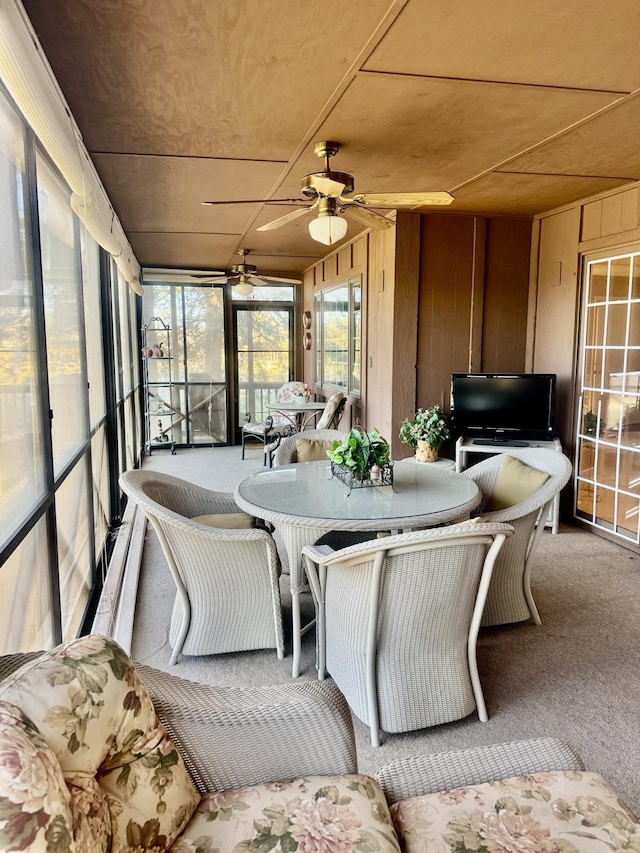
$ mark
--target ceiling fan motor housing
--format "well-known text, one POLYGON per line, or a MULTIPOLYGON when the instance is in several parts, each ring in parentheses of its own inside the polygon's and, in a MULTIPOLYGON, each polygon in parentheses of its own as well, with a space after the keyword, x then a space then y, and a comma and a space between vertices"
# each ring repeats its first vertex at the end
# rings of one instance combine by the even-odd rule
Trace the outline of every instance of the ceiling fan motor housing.
POLYGON ((257 270, 256 266, 249 264, 241 263, 232 266, 230 271, 234 274, 240 274, 245 273, 248 275, 252 275, 256 274, 257 270))
POLYGON ((342 190, 336 194, 345 195, 354 191, 354 179, 350 174, 332 171, 331 170, 310 174, 304 177, 301 182, 301 190, 304 195, 309 198, 315 198, 319 195, 324 195, 316 189, 315 183, 317 178, 327 179, 344 186, 342 190))

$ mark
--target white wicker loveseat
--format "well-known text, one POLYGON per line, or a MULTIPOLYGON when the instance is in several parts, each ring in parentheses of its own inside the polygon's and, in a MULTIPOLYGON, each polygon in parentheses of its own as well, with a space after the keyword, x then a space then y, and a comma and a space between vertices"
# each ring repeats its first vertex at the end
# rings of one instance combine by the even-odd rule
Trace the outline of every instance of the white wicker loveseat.
POLYGON ((354 737, 346 703, 334 684, 309 682, 255 689, 222 688, 195 684, 142 666, 134 667, 120 647, 108 638, 90 635, 43 654, 13 655, 0 662, 0 849, 54 853, 128 853, 135 851, 189 853, 274 850, 304 853, 349 853, 359 851, 457 851, 582 851, 596 853, 603 849, 638 850, 640 827, 613 790, 598 775, 585 772, 582 763, 569 747, 553 739, 541 739, 407 759, 383 766, 374 779, 357 773, 354 737))

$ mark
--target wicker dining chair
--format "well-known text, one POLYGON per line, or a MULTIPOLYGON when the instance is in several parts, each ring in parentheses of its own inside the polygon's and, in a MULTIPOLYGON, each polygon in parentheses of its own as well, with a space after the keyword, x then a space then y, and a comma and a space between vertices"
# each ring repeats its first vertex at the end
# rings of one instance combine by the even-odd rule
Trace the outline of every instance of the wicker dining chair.
POLYGON ((464 524, 385 537, 334 551, 328 544, 307 546, 302 551, 317 607, 318 676, 324 678, 325 666, 348 701, 353 713, 370 727, 372 745, 379 746, 379 729, 389 732, 406 732, 463 718, 477 709, 481 722, 488 719, 476 663, 476 641, 494 562, 506 538, 514 532, 508 524, 464 524))
POLYGON ((546 448, 509 448, 508 453, 494 456, 467 469, 463 474, 475 481, 485 497, 478 512, 483 521, 508 523, 513 526, 515 533, 502 550, 495 565, 481 626, 491 626, 520 622, 532 618, 534 623, 540 625, 541 621, 531 590, 531 573, 533 558, 545 525, 545 521, 555 498, 571 477, 572 466, 570 460, 561 452, 546 448), (548 474, 549 478, 543 486, 528 498, 504 509, 486 512, 482 508, 493 491, 501 466, 508 455, 530 467, 548 474))
POLYGON ((342 441, 346 433, 333 429, 316 429, 314 430, 306 430, 302 433, 283 438, 280 441, 273 458, 273 465, 277 467, 298 462, 297 451, 297 440, 324 442, 342 441))
POLYGON ((181 652, 187 655, 202 655, 276 647, 278 658, 285 658, 279 583, 279 563, 275 544, 270 534, 262 529, 232 529, 210 526, 195 519, 202 516, 239 513, 232 495, 208 490, 173 476, 146 470, 133 470, 121 474, 120 487, 144 512, 157 535, 176 587, 176 595, 172 613, 169 639, 173 652, 169 663, 174 664, 181 652))

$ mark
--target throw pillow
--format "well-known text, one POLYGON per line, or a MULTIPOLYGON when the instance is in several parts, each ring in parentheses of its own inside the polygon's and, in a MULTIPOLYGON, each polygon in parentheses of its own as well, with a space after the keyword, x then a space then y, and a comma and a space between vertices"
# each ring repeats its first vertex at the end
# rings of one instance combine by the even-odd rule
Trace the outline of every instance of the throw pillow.
MULTIPOLYGON (((158 853, 167 850, 188 821, 200 799, 178 751, 157 718, 153 704, 129 658, 121 647, 111 638, 93 635, 66 643, 31 661, 0 684, 0 699, 16 705, 35 723, 57 759, 72 794, 72 807, 92 813, 99 785, 110 814, 111 853, 120 853, 131 848, 152 849, 158 853), (91 777, 91 784, 82 783, 85 777, 91 777)), ((94 847, 85 846, 79 849, 94 851, 94 847)))
POLYGON ((174 849, 183 853, 190 851, 296 851, 300 853, 347 853, 351 851, 375 851, 379 853, 400 853, 384 795, 377 782, 366 776, 356 774, 340 776, 314 776, 222 791, 204 795, 200 805, 174 849))
POLYGON ((222 529, 250 529, 255 527, 255 518, 247 513, 241 512, 236 513, 214 514, 198 516, 190 519, 206 526, 222 529))
POLYGON ((298 463, 313 461, 327 461, 326 451, 333 447, 333 440, 326 441, 300 438, 296 436, 297 461, 298 463))
POLYGON ((52 751, 35 726, 15 705, 0 701, 0 849, 4 851, 30 850, 35 851, 60 850, 76 850, 73 839, 73 819, 70 806, 70 797, 60 765, 52 751))
POLYGON ((640 825, 613 789, 598 774, 581 771, 548 771, 410 798, 392 805, 390 810, 405 853, 422 853, 433 850, 449 853, 456 851, 545 851, 578 850, 582 853, 600 853, 604 849, 635 850, 640 843, 640 825))
POLYGON ((483 512, 492 512, 508 508, 527 499, 541 488, 548 480, 550 475, 545 472, 534 469, 513 457, 507 455, 503 458, 492 493, 488 497, 486 504, 483 508, 483 512))

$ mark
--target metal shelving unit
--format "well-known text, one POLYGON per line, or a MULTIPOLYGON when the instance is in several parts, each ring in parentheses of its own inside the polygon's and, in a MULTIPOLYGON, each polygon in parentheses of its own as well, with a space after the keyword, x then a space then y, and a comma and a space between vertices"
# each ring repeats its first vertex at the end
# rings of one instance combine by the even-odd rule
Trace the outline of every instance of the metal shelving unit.
POLYGON ((172 405, 171 398, 173 385, 172 380, 171 327, 158 317, 154 317, 142 328, 144 393, 145 405, 145 445, 147 454, 151 455, 153 448, 171 449, 171 453, 175 455, 176 451, 174 433, 174 415, 178 413, 172 405))

